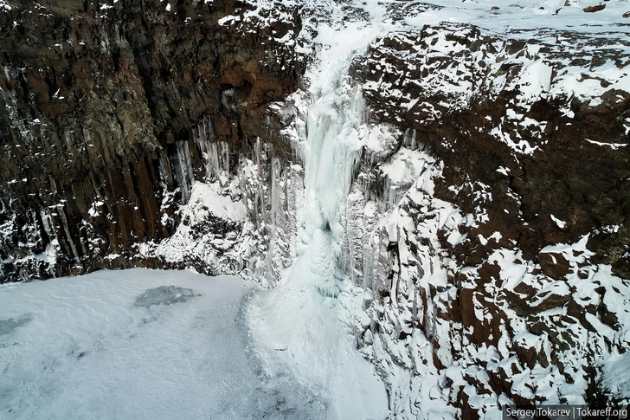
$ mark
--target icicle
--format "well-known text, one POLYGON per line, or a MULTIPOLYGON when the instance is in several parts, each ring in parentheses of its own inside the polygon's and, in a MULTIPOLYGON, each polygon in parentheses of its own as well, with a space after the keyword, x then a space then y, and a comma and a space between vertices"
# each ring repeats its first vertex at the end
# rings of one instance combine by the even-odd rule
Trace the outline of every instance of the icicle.
POLYGON ((44 230, 47 235, 50 239, 56 238, 57 234, 53 229, 52 219, 48 211, 43 209, 40 212, 40 216, 44 230))
MULTIPOLYGON (((270 200, 271 202, 268 227, 269 233, 269 249, 266 258, 267 274, 273 278, 277 278, 279 275, 275 262, 275 258, 277 250, 276 247, 277 219, 276 217, 277 213, 278 191, 276 167, 274 158, 272 158, 270 171, 271 179, 271 195, 270 200)), ((258 141, 257 148, 260 148, 258 141)), ((273 155, 273 148, 270 153, 273 155)))
POLYGON ((78 264, 80 262, 80 258, 77 250, 72 238, 69 228, 67 219, 64 211, 62 207, 58 209, 58 213, 61 219, 65 234, 66 234, 67 243, 68 243, 75 258, 75 260, 78 264))
POLYGON ((176 158, 173 166, 175 167, 175 176, 178 182, 178 184, 182 193, 182 202, 186 203, 190 197, 190 194, 192 189, 192 185, 194 181, 192 162, 188 146, 188 142, 184 141, 176 142, 176 158))
POLYGON ((415 150, 417 147, 417 133, 415 129, 411 128, 405 131, 403 138, 403 146, 411 150, 415 150))
POLYGON ((258 171, 258 194, 257 201, 259 204, 259 210, 261 215, 261 219, 262 223, 266 223, 267 221, 266 207, 264 199, 264 191, 263 187, 264 179, 264 173, 262 153, 262 143, 259 137, 257 137, 256 144, 256 163, 258 171))
POLYGON ((213 129, 211 121, 206 119, 199 124, 196 131, 193 129, 195 144, 200 151, 205 163, 205 181, 212 182, 218 181, 221 187, 227 187, 230 181, 230 161, 229 146, 227 142, 223 141, 214 141, 213 134, 213 129))
POLYGON ((160 179, 164 182, 169 186, 171 186, 173 182, 173 177, 171 167, 168 160, 168 155, 165 149, 160 151, 159 164, 159 169, 160 179))
POLYGON ((239 168, 237 178, 239 183, 239 187, 241 194, 240 194, 245 208, 250 217, 247 217, 251 220, 251 211, 250 205, 251 203, 249 195, 249 191, 247 187, 246 183, 249 178, 246 173, 245 168, 246 163, 242 161, 239 168))
POLYGON ((302 221, 302 213, 304 198, 304 181, 302 167, 298 165, 291 165, 289 172, 287 184, 287 205, 288 227, 287 237, 290 244, 289 254, 292 261, 298 256, 297 243, 298 229, 302 221))

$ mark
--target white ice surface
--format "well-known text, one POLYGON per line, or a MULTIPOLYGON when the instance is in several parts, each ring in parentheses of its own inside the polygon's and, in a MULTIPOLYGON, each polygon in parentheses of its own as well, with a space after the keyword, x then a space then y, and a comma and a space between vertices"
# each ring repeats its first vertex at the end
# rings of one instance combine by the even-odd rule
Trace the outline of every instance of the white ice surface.
POLYGON ((328 4, 331 22, 319 22, 315 43, 319 45, 318 60, 308 68, 304 78, 310 82, 307 94, 308 106, 303 123, 305 129, 296 140, 296 147, 304 159, 305 173, 305 201, 299 235, 300 256, 286 272, 279 287, 254 297, 248 313, 259 357, 273 366, 280 361, 309 389, 320 389, 321 398, 331 403, 324 419, 384 419, 388 413, 388 401, 385 386, 377 376, 372 365, 360 355, 350 328, 352 317, 361 310, 362 290, 355 290, 339 268, 343 230, 341 219, 362 147, 371 139, 360 128, 365 124, 366 110, 360 89, 351 87, 345 80, 352 58, 367 48, 371 41, 388 27, 383 21, 385 6, 371 1, 365 8, 371 18, 367 20, 347 20, 347 12, 342 5, 328 4))
POLYGON ((426 161, 425 156, 422 152, 410 150, 403 147, 386 163, 381 166, 382 171, 390 180, 394 184, 410 184, 416 181, 422 170, 426 161))
POLYGON ((278 362, 287 367, 308 389, 319 390, 316 395, 323 400, 330 401, 330 406, 324 418, 344 420, 361 419, 384 419, 388 413, 388 402, 384 385, 376 375, 374 367, 358 353, 349 328, 351 314, 360 312, 361 294, 352 290, 343 290, 349 285, 337 281, 331 233, 318 230, 313 237, 307 250, 287 272, 284 281, 275 289, 261 293, 254 297, 248 311, 248 318, 256 338, 256 348, 261 360, 266 361, 268 366, 275 366, 278 362))
POLYGON ((216 184, 208 184, 200 182, 195 182, 192 189, 191 196, 189 200, 188 207, 193 207, 200 203, 208 208, 211 213, 216 217, 236 221, 241 221, 246 219, 246 210, 242 202, 235 202, 228 196, 222 195, 217 191, 220 187, 216 184))
POLYGON ((321 418, 328 404, 318 398, 276 365, 266 374, 251 350, 247 326, 244 322, 241 309, 254 287, 235 277, 208 277, 185 271, 157 271, 135 269, 123 271, 103 271, 80 277, 0 286, 0 419, 148 419, 278 419, 321 418))
POLYGON ((630 395, 630 353, 627 352, 623 354, 614 354, 609 363, 602 366, 604 382, 605 386, 616 396, 625 396, 630 395))
POLYGON ((217 182, 210 184, 195 182, 192 188, 189 201, 181 210, 182 221, 186 219, 186 223, 180 223, 173 235, 160 243, 153 249, 150 244, 139 246, 139 251, 148 255, 155 254, 169 262, 179 262, 186 261, 187 257, 196 257, 209 266, 225 266, 226 261, 240 261, 246 256, 240 247, 235 249, 236 236, 228 238, 217 235, 212 231, 200 229, 205 223, 217 218, 236 223, 243 223, 246 218, 246 210, 242 201, 233 202, 231 198, 218 192, 220 187, 217 182), (221 256, 217 253, 216 249, 222 249, 221 256))
POLYGON ((456 2, 449 0, 430 0, 425 3, 440 6, 444 8, 429 10, 409 18, 406 23, 415 26, 445 22, 470 23, 500 33, 510 31, 546 28, 552 29, 605 34, 610 31, 621 32, 629 32, 628 28, 623 26, 627 18, 623 18, 623 14, 628 11, 628 4, 626 0, 615 0, 604 3, 596 0, 582 0, 573 2, 568 6, 564 0, 536 0, 528 2, 515 2, 511 0, 470 0, 462 2, 456 2), (582 9, 598 4, 605 4, 605 9, 595 13, 587 13, 582 9))

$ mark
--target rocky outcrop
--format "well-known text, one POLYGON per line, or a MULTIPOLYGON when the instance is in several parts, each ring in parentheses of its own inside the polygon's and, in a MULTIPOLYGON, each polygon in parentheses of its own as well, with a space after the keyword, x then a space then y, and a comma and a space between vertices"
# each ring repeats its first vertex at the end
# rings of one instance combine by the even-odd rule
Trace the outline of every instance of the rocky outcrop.
POLYGON ((628 344, 616 321, 621 309, 612 309, 610 298, 625 301, 630 256, 628 231, 630 165, 626 148, 630 147, 630 96, 623 84, 630 58, 624 51, 626 40, 561 32, 514 33, 512 37, 498 37, 471 26, 444 24, 414 32, 395 32, 374 42, 365 56, 355 62, 352 73, 362 86, 374 122, 397 127, 435 160, 397 208, 394 221, 382 231, 387 239, 380 249, 383 260, 394 261, 376 285, 379 298, 367 311, 372 320, 364 335, 364 352, 386 371, 393 372, 392 388, 402 376, 395 366, 406 368, 413 385, 415 375, 438 377, 435 384, 422 385, 433 392, 432 400, 446 398, 462 418, 481 418, 508 401, 527 406, 541 401, 595 404, 603 399, 593 362, 610 352, 624 352, 628 344), (567 385, 540 385, 552 377, 567 385))
POLYGON ((374 119, 415 131, 417 140, 430 146, 433 153, 445 162, 445 178, 437 195, 455 202, 466 212, 486 212, 490 220, 469 233, 478 252, 461 256, 466 264, 478 264, 494 246, 516 244, 523 249, 526 258, 538 260, 538 251, 548 244, 575 242, 589 232, 594 233, 588 246, 595 251, 599 262, 611 263, 620 274, 629 275, 625 268, 629 261, 624 246, 629 238, 624 223, 629 210, 628 181, 630 164, 624 148, 629 145, 627 133, 630 123, 630 94, 611 85, 615 82, 589 75, 588 71, 609 62, 622 69, 629 64, 630 57, 622 55, 610 46, 606 51, 597 49, 613 42, 602 39, 582 38, 576 34, 554 34, 580 45, 580 54, 551 42, 527 41, 492 38, 471 27, 427 28, 420 34, 392 34, 373 45, 369 53, 370 63, 357 69, 357 75, 366 82, 365 96, 372 109, 374 119), (585 69, 576 82, 603 92, 597 98, 572 96, 561 90, 567 67, 577 65, 585 69), (496 231, 502 233, 501 241, 484 243, 478 235, 487 237, 496 231), (615 230, 599 236, 594 230, 615 230))
POLYGON ((130 251, 135 243, 161 239, 172 233, 177 221, 176 204, 187 202, 193 182, 204 178, 203 152, 198 140, 227 142, 234 169, 239 155, 253 155, 257 138, 275 145, 276 154, 286 149, 280 142, 278 121, 269 110, 269 104, 281 100, 298 86, 302 62, 293 48, 300 23, 295 11, 281 6, 260 10, 250 3, 234 1, 194 2, 189 3, 142 0, 99 4, 84 1, 44 2, 34 7, 30 2, 14 2, 0 10, 1 28, 0 120, 4 128, 0 156, 0 277, 3 281, 77 274, 103 267, 120 267, 149 263, 132 259, 130 251), (209 128, 200 134, 199 125, 209 128))

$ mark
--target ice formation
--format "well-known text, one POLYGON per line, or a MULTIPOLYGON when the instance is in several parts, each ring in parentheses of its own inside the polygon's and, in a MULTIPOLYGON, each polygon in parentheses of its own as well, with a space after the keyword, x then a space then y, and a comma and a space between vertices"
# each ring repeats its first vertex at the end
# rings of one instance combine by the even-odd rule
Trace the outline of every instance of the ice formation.
MULTIPOLYGON (((583 403, 593 365, 601 368, 601 382, 622 397, 628 396, 626 376, 616 378, 616 372, 630 363, 622 349, 630 343, 627 282, 613 275, 606 264, 588 264, 587 236, 575 244, 560 244, 539 250, 551 259, 563 257, 571 271, 563 280, 551 279, 498 231, 479 232, 474 239, 482 245, 496 244, 496 250, 481 264, 467 267, 453 256, 454 248, 472 239, 465 233, 490 221, 485 205, 493 200, 490 186, 470 178, 448 188, 452 193, 468 189, 477 207, 466 211, 435 196, 435 180, 443 176, 444 163, 427 151, 414 128, 403 132, 368 117, 367 94, 388 99, 394 122, 410 113, 423 122, 438 121, 449 112, 467 108, 480 88, 494 96, 506 91, 519 91, 491 132, 499 145, 506 145, 517 159, 532 159, 542 150, 536 143, 547 129, 547 122, 523 116, 535 100, 569 96, 595 104, 608 87, 628 91, 628 73, 607 61, 591 69, 592 78, 581 77, 585 68, 571 65, 561 31, 592 32, 592 38, 606 37, 606 26, 599 32, 597 18, 567 6, 557 18, 549 6, 562 7, 559 0, 526 6, 505 1, 434 5, 369 1, 361 2, 303 1, 303 33, 286 41, 302 55, 312 54, 304 79, 306 87, 273 108, 290 121, 282 134, 296 156, 277 157, 272 143, 259 138, 235 161, 227 141, 214 140, 211 121, 200 121, 190 142, 176 142, 171 174, 161 164, 162 178, 175 178, 183 205, 175 210, 183 221, 169 239, 137 246, 137 256, 158 259, 167 266, 243 275, 269 288, 247 300, 244 311, 253 354, 264 376, 280 382, 286 374, 307 398, 314 414, 332 418, 457 418, 461 399, 482 418, 499 418, 502 405, 514 402, 506 393, 497 393, 494 378, 510 377, 510 392, 532 400, 583 403), (385 56, 374 67, 397 78, 359 81, 350 75, 353 61, 364 59, 369 48, 385 56), (509 53, 514 40, 523 41, 535 34, 550 45, 527 45, 517 53, 509 53), (547 327, 575 342, 568 350, 556 350, 547 327), (203 161, 201 183, 192 162, 191 147, 197 147, 203 161), (618 320, 619 330, 610 329, 595 314, 604 306, 605 316, 618 320), (407 78, 385 58, 405 63, 405 69, 424 76, 407 78), (553 306, 550 300, 568 301, 573 293, 579 306, 553 306), (469 49, 465 42, 485 38, 494 40, 469 49), (485 283, 479 282, 481 270, 494 270, 485 283), (443 98, 439 103, 425 102, 430 96, 443 98), (578 321, 574 313, 592 311, 578 321), (537 335, 530 332, 532 322, 540 330, 537 335), (509 31, 511 39, 494 36, 509 31), (543 367, 532 354, 547 361, 543 367), (518 130, 529 129, 525 139, 518 130)), ((10 318, 0 320, 0 337, 27 327, 33 318, 16 310, 10 318)), ((224 16, 218 24, 228 25, 262 15, 275 2, 259 1, 241 16, 224 16)), ((159 289, 137 300, 135 310, 152 310, 151 301, 172 289, 159 289)), ((164 197, 162 224, 173 223, 167 212, 175 208, 174 194, 164 197)), ((626 144, 584 139, 584 143, 623 152, 626 144)), ((51 262, 57 255, 52 245, 36 257, 51 262)), ((566 229, 569 219, 550 216, 559 229, 566 229)), ((97 218, 103 203, 93 202, 89 215, 97 218)), ((510 168, 499 166, 495 173, 511 177, 510 168)), ((226 108, 233 92, 227 89, 221 98, 226 108)), ((585 43, 580 49, 593 52, 601 47, 585 43)), ((611 3, 606 12, 619 12, 622 6, 611 3)), ((521 205, 519 195, 509 191, 517 207, 521 205)), ((173 300, 188 298, 186 290, 173 300)))

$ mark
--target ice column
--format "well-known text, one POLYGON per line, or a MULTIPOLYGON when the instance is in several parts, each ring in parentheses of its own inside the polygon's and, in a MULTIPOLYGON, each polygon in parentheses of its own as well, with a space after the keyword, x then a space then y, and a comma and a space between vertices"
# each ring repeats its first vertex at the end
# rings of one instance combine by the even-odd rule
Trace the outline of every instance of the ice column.
POLYGON ((174 168, 174 174, 180 187, 182 196, 182 203, 186 203, 190 197, 194 180, 193 170, 189 147, 187 141, 181 141, 176 143, 176 155, 172 161, 172 165, 174 168))
POLYGON ((206 119, 200 123, 196 130, 193 130, 195 143, 200 151, 205 163, 205 179, 208 181, 219 181, 222 187, 228 184, 230 177, 230 159, 228 142, 222 141, 214 141, 213 136, 213 128, 210 120, 206 119))
POLYGON ((305 228, 309 238, 317 230, 331 231, 335 242, 339 242, 343 230, 340 212, 345 203, 361 153, 361 146, 359 138, 359 127, 365 120, 365 103, 358 88, 350 88, 340 76, 328 91, 320 93, 310 108, 307 119, 307 138, 305 154, 305 183, 306 191, 305 228))

